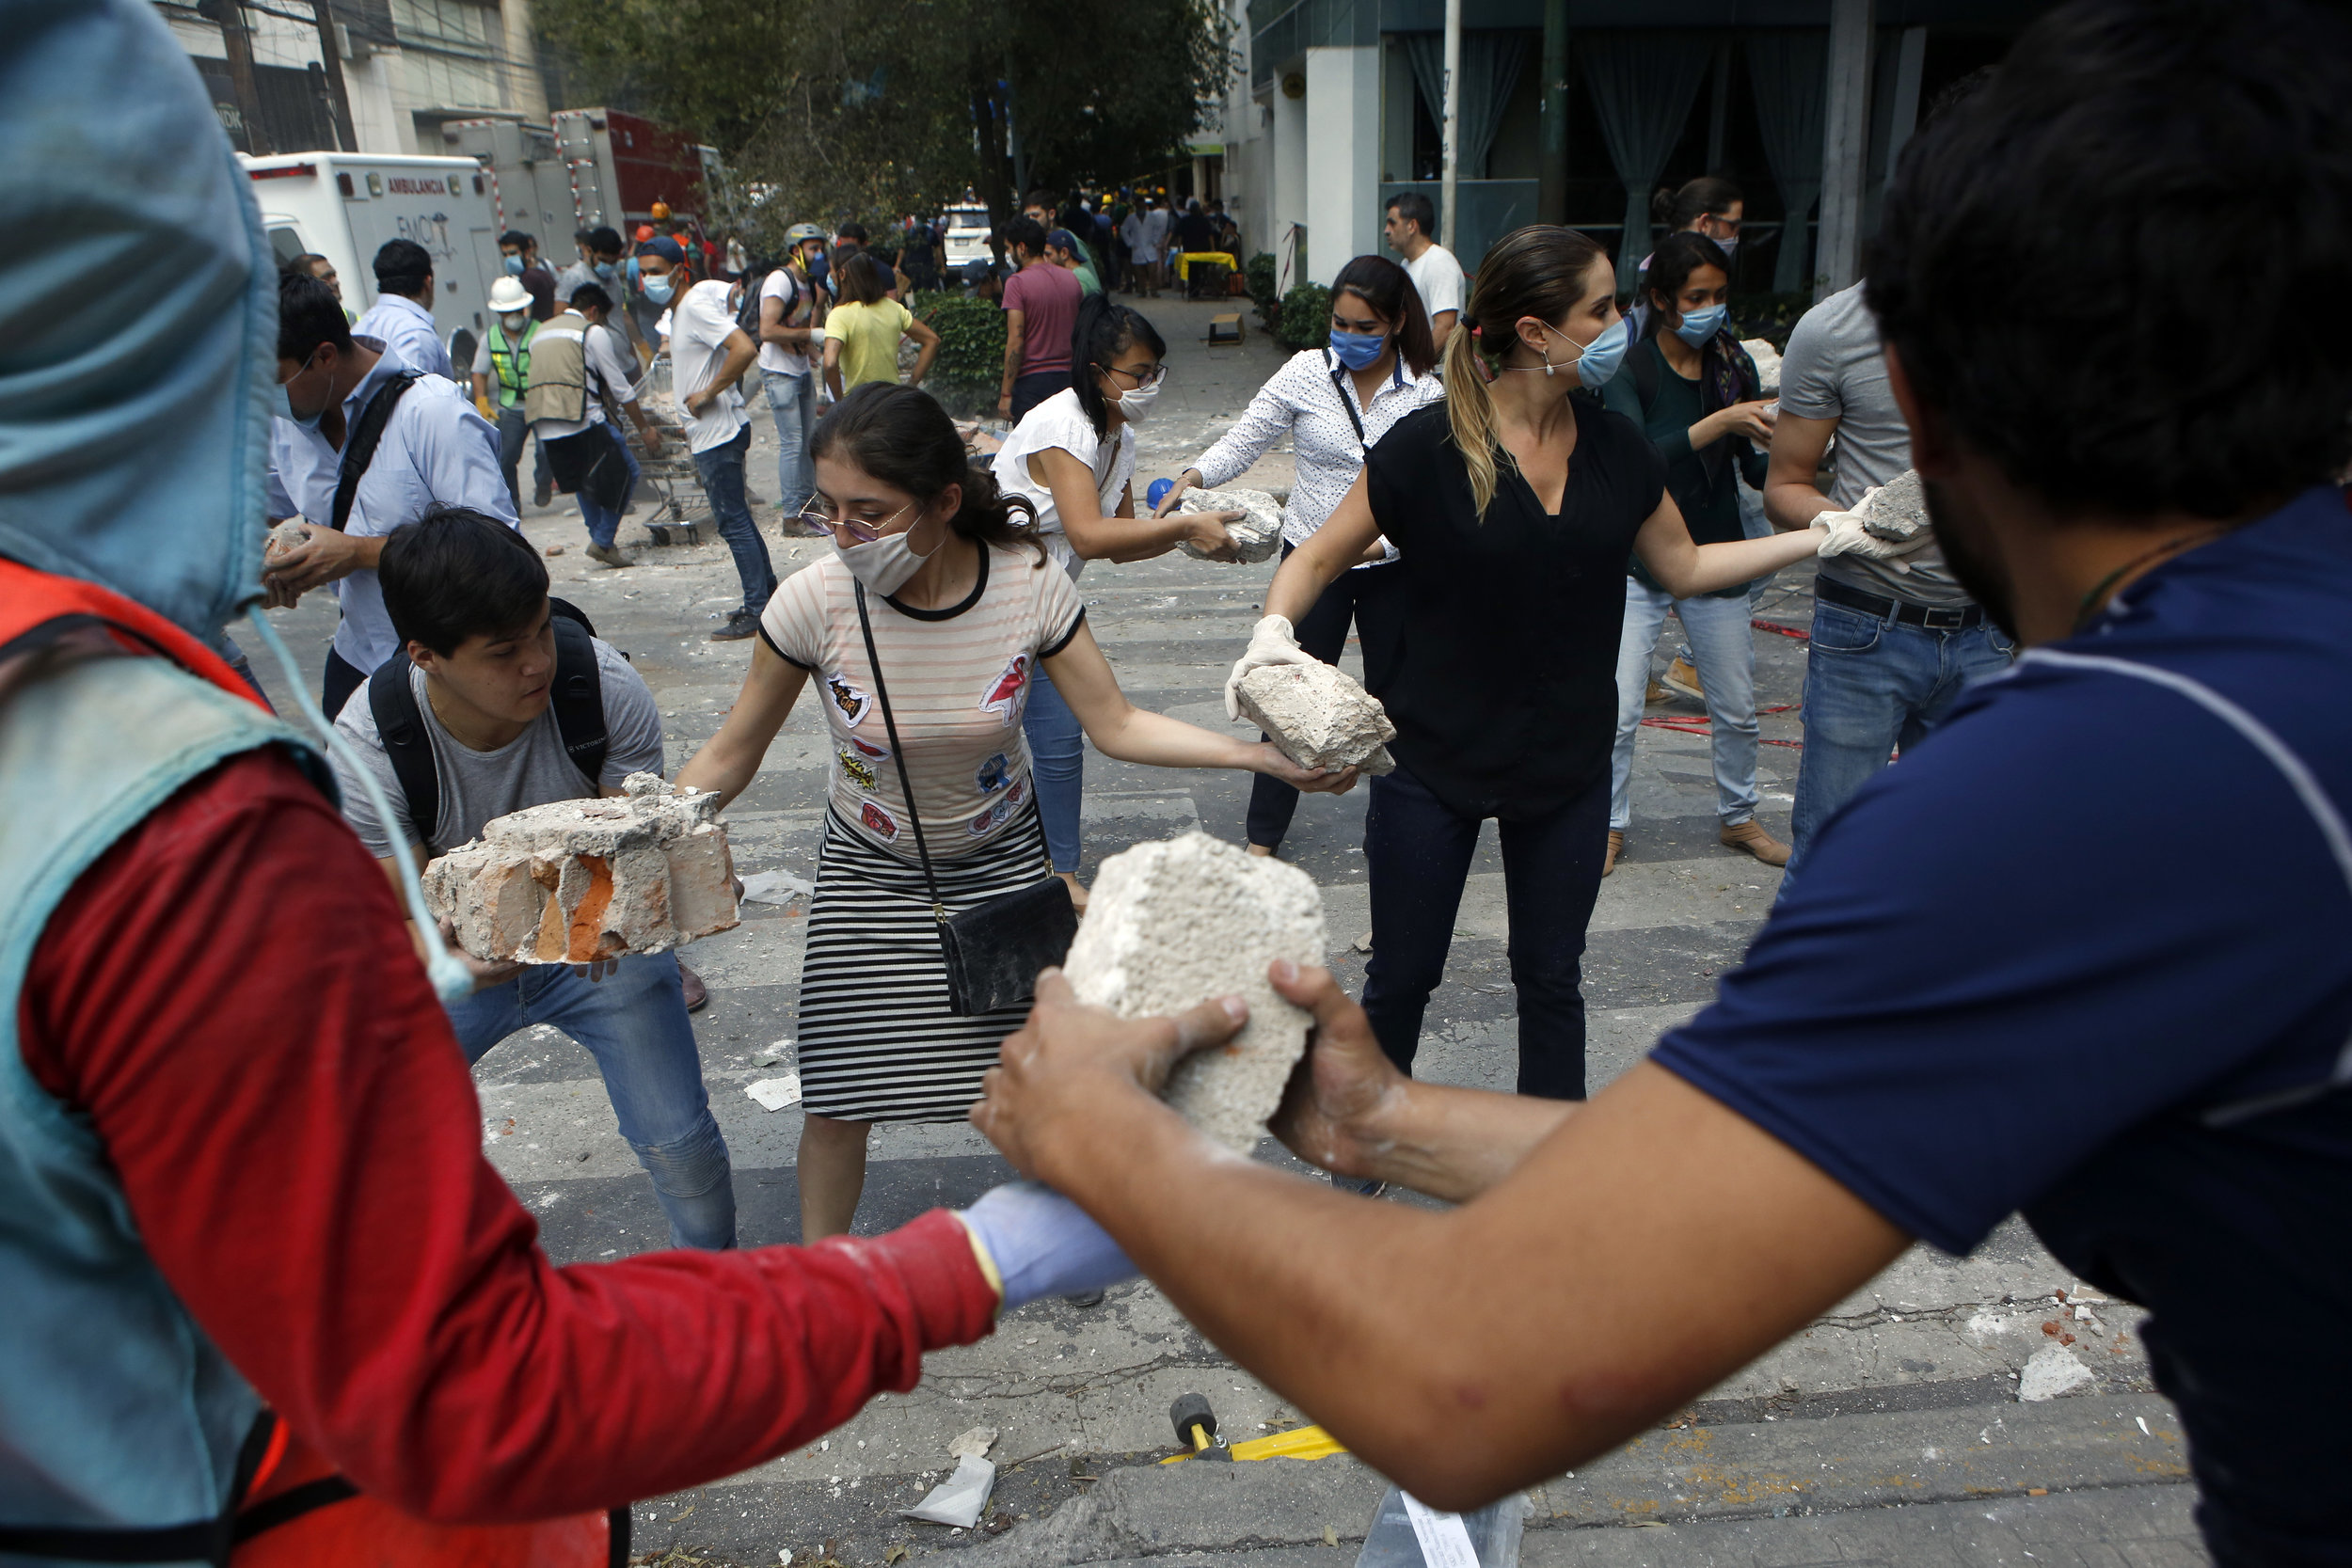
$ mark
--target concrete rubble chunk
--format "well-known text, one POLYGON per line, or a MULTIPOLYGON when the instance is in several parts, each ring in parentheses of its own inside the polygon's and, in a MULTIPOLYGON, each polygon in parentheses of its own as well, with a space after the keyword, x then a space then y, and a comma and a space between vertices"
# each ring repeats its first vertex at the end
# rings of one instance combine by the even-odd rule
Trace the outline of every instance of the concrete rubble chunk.
POLYGON ((730 851, 715 792, 674 789, 654 773, 630 774, 620 797, 556 801, 514 813, 485 824, 481 837, 432 862, 421 878, 432 912, 453 923, 459 946, 478 958, 536 963, 578 963, 673 948, 738 925, 730 851))
POLYGON ((2018 1399, 2026 1402, 2042 1402, 2064 1396, 2095 1381, 2097 1376, 2069 1350, 2059 1345, 2046 1345, 2028 1358, 2021 1373, 2018 1399))
POLYGON ((1759 339, 1742 340, 1740 345, 1754 360, 1758 372, 1761 395, 1767 398, 1777 396, 1780 386, 1781 354, 1769 340, 1759 339))
POLYGON ((1294 866, 1193 832, 1170 840, 1140 845, 1104 860, 1064 971, 1078 999, 1129 1018, 1174 1016, 1219 996, 1238 994, 1249 1005, 1249 1022, 1229 1044, 1196 1053, 1178 1064, 1163 1094, 1168 1102, 1214 1141, 1245 1155, 1254 1148, 1304 1048, 1311 1016, 1273 990, 1266 967, 1279 958, 1308 966, 1324 960, 1326 935, 1319 888, 1309 875, 1294 866))
MULTIPOLYGON (((1196 489, 1186 490, 1179 500, 1180 512, 1245 512, 1247 516, 1225 526, 1243 563, 1256 563, 1271 558, 1279 549, 1281 538, 1281 506, 1270 493, 1255 489, 1238 488, 1218 490, 1196 489)), ((1207 559, 1206 555, 1187 541, 1178 547, 1195 559, 1207 559)))
POLYGON ((1398 733, 1379 703, 1354 679, 1337 668, 1317 661, 1304 664, 1264 666, 1245 676, 1237 689, 1241 708, 1292 761, 1303 768, 1334 769, 1354 765, 1369 774, 1386 774, 1395 766, 1384 744, 1398 733))
POLYGON ((310 526, 297 518, 280 522, 269 530, 264 542, 264 558, 285 554, 307 544, 310 533, 310 526))
POLYGON ((1869 490, 1856 510, 1865 531, 1874 536, 1897 543, 1908 543, 1919 538, 1930 526, 1922 483, 1915 469, 1907 469, 1885 485, 1869 490))

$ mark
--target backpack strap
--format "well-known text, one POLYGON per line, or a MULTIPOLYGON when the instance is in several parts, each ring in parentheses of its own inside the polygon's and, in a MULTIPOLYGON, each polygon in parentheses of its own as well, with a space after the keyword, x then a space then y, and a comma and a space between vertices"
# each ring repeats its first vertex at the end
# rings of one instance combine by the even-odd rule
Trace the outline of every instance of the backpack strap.
POLYGON ((437 768, 431 743, 409 675, 413 666, 405 651, 396 653, 374 671, 368 680, 368 702, 385 752, 405 800, 417 841, 432 848, 440 807, 437 768))
POLYGON ((600 787, 600 773, 609 749, 609 733, 602 702, 600 671, 593 641, 593 631, 583 612, 562 599, 551 599, 551 625, 556 636, 557 666, 551 689, 551 705, 567 755, 592 786, 600 787))
POLYGON ((338 531, 344 531, 356 499, 357 489, 369 466, 397 404, 423 372, 403 372, 383 383, 372 397, 348 436, 328 525, 338 531))

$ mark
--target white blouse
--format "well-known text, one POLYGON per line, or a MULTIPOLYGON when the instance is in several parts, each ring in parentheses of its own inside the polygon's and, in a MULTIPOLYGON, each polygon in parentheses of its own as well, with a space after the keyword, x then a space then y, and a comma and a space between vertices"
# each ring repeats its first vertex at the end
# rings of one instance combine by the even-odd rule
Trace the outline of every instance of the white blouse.
POLYGON ((1002 492, 1028 499, 1037 511, 1036 527, 1052 558, 1075 580, 1085 565, 1069 543, 1050 487, 1030 471, 1029 458, 1037 452, 1059 448, 1088 465, 1096 482, 1102 516, 1113 515, 1131 481, 1136 462, 1136 437, 1132 426, 1121 423, 1109 438, 1097 436, 1073 389, 1068 388, 1032 408, 1007 438, 991 466, 1002 492))

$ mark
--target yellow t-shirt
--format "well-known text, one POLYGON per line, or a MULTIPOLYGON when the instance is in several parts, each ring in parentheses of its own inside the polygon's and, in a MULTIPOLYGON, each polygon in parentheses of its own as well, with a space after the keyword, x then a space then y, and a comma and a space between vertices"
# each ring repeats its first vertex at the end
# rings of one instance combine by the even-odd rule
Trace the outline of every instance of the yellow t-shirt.
POLYGON ((842 341, 840 366, 844 391, 862 384, 876 381, 894 383, 898 380, 898 346, 914 316, 901 303, 884 298, 872 304, 846 303, 834 307, 826 321, 826 337, 842 341))

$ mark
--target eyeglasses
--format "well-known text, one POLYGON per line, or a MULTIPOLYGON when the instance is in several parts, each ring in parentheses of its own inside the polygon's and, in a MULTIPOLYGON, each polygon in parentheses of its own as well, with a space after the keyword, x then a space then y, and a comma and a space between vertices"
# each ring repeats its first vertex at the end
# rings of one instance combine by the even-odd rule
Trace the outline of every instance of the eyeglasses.
POLYGON ((1101 367, 1106 374, 1130 378, 1137 390, 1158 386, 1164 379, 1168 367, 1161 363, 1145 372, 1137 372, 1115 366, 1101 367))
POLYGON ((870 522, 827 512, 821 499, 813 497, 799 514, 796 520, 829 530, 840 529, 861 543, 872 541, 882 536, 890 524, 917 503, 911 501, 887 517, 870 522))

